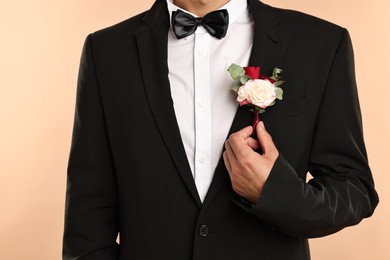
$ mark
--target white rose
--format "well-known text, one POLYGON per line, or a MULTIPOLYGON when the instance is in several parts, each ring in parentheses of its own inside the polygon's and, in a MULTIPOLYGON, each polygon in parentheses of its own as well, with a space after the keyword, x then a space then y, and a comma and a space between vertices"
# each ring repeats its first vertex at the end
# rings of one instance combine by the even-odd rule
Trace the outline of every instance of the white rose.
POLYGON ((237 93, 238 93, 237 101, 242 105, 249 104, 247 103, 260 107, 264 109, 274 102, 277 96, 274 84, 267 80, 257 79, 254 80, 250 80, 240 87, 237 93))

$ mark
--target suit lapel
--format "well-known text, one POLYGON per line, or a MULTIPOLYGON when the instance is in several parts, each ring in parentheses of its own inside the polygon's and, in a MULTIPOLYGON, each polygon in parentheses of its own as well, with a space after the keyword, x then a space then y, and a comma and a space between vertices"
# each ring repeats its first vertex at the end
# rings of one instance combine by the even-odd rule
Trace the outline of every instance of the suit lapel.
MULTIPOLYGON (((203 204, 204 206, 208 204, 219 189, 223 185, 230 185, 230 178, 228 177, 228 173, 224 164, 223 157, 221 156, 214 173, 213 179, 209 189, 204 200, 203 204)), ((253 118, 253 114, 249 110, 247 107, 243 106, 238 108, 236 114, 231 127, 229 131, 228 136, 237 131, 251 124, 253 118)), ((225 148, 222 149, 225 151, 225 148)))
MULTIPOLYGON (((282 58, 288 42, 289 36, 284 34, 278 34, 277 25, 282 22, 280 18, 273 11, 270 7, 256 0, 248 0, 248 4, 249 10, 254 20, 255 26, 254 40, 249 62, 249 66, 261 66, 261 74, 266 75, 271 75, 274 68, 277 67, 281 67, 282 58)), ((230 178, 229 178, 224 164, 222 156, 215 171, 214 177, 208 192, 204 201, 204 206, 208 203, 224 183, 230 186, 230 178)), ((243 106, 238 108, 230 130, 228 136, 252 123, 253 115, 249 110, 247 106, 243 106)))
POLYGON ((253 47, 249 63, 250 66, 261 66, 261 74, 270 76, 275 67, 281 67, 282 60, 290 35, 278 33, 278 26, 283 20, 273 11, 271 7, 256 0, 248 0, 249 10, 253 17, 255 25, 255 31, 253 47))
POLYGON ((145 86, 145 90, 154 119, 158 129, 176 167, 189 191, 192 195, 199 207, 201 203, 186 155, 176 118, 172 101, 168 76, 167 55, 167 38, 169 26, 169 15, 168 15, 165 1, 156 1, 151 9, 143 19, 149 24, 136 32, 136 36, 140 58, 141 68, 145 86))
MULTIPOLYGON (((196 187, 181 138, 180 132, 175 115, 171 94, 168 76, 167 55, 167 38, 169 26, 169 15, 168 15, 165 1, 156 1, 152 8, 146 15, 144 19, 147 25, 141 28, 136 34, 142 72, 145 85, 145 89, 155 122, 165 144, 187 188, 194 198, 199 207, 202 205, 196 187)), ((254 41, 249 62, 249 66, 260 66, 262 75, 270 75, 274 67, 280 66, 284 52, 288 42, 288 35, 278 34, 277 26, 281 21, 270 7, 256 0, 248 0, 248 4, 251 15, 252 14, 255 25, 254 41)), ((223 183, 229 183, 229 179, 224 164, 222 157, 216 168, 213 180, 203 204, 206 205, 212 198, 219 189, 223 183)), ((251 124, 252 116, 247 107, 239 107, 232 124, 229 135, 251 124)))

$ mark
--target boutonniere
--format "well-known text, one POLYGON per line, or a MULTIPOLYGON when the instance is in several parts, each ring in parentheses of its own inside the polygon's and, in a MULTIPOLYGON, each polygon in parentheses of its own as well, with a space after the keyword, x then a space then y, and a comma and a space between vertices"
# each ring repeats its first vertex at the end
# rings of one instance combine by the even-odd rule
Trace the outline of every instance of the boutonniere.
POLYGON ((231 89, 237 93, 237 100, 241 106, 246 105, 251 107, 251 110, 254 114, 252 125, 255 128, 257 124, 260 120, 258 115, 265 112, 267 107, 272 106, 276 103, 276 100, 283 100, 283 91, 280 87, 284 82, 279 75, 282 71, 281 69, 277 68, 274 69, 271 78, 260 74, 260 67, 243 67, 233 64, 227 69, 234 81, 231 89))

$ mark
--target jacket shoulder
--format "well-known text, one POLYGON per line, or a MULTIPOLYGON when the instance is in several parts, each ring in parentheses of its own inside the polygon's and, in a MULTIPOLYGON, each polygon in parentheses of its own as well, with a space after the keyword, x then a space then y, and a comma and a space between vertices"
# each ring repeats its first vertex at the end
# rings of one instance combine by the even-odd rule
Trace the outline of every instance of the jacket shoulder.
POLYGON ((298 36, 314 36, 312 35, 331 37, 340 37, 346 29, 341 26, 334 23, 318 17, 308 14, 299 11, 279 8, 268 6, 275 13, 279 20, 283 22, 283 27, 287 31, 298 36))
POLYGON ((91 37, 93 42, 105 45, 105 44, 124 41, 128 41, 134 34, 137 31, 145 25, 145 23, 143 19, 148 11, 146 11, 130 18, 108 27, 99 30, 91 33, 91 37))

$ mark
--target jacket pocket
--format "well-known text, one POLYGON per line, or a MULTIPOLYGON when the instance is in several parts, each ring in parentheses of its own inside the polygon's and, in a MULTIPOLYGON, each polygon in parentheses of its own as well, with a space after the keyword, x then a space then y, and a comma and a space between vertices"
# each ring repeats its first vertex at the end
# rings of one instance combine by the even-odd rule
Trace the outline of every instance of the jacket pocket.
MULTIPOLYGON (((267 108, 265 113, 260 116, 267 122, 271 122, 277 120, 300 115, 309 112, 309 103, 307 99, 306 98, 291 104, 287 104, 278 106, 278 101, 273 107, 271 107, 267 108)), ((279 102, 284 102, 282 101, 284 100, 280 101, 279 102)))

